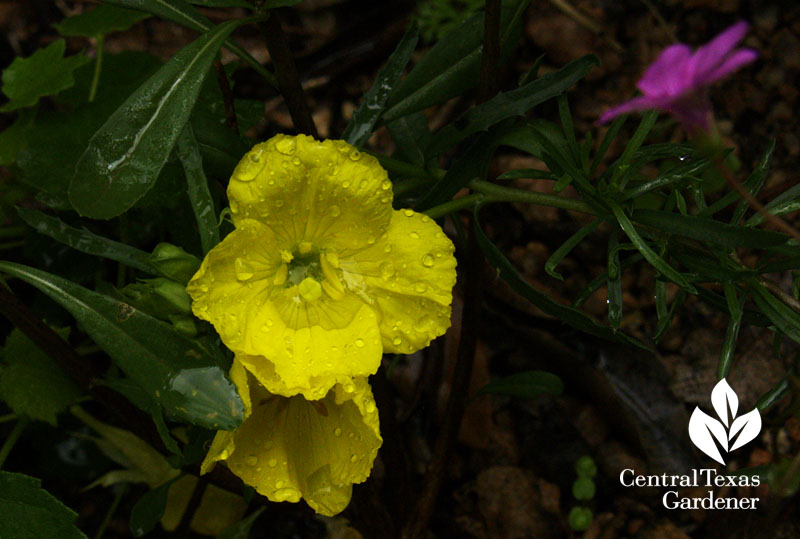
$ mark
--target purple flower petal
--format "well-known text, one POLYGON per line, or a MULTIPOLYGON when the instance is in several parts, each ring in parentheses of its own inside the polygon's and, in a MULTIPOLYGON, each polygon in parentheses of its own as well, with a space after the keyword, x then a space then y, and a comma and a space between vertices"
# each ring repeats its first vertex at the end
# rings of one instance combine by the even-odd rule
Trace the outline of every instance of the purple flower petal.
POLYGON ((596 124, 600 125, 603 124, 618 116, 632 111, 645 110, 664 107, 664 103, 662 99, 658 99, 647 96, 640 96, 606 111, 599 119, 596 124))
POLYGON ((744 21, 740 21, 718 35, 707 44, 701 47, 692 55, 691 62, 692 66, 691 73, 692 78, 696 81, 705 79, 709 73, 713 71, 722 63, 725 58, 744 37, 748 31, 749 25, 744 21))
POLYGON ((648 68, 637 84, 642 93, 648 96, 658 97, 668 95, 674 95, 681 92, 686 86, 688 81, 683 77, 683 71, 681 67, 691 58, 691 50, 687 45, 677 44, 666 48, 648 68))
POLYGON ((718 66, 713 70, 705 75, 698 83, 702 85, 708 85, 730 74, 744 66, 755 61, 758 57, 758 53, 751 49, 740 49, 732 53, 718 66))

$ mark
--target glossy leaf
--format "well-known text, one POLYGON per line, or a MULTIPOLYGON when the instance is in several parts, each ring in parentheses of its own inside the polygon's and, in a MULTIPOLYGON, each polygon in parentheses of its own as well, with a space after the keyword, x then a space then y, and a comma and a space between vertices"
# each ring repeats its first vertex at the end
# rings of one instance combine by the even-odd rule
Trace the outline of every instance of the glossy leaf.
POLYGON ((597 219, 582 227, 562 244, 548 259, 545 264, 545 271, 551 276, 563 281, 563 276, 559 273, 555 269, 562 260, 593 231, 602 223, 602 220, 597 219))
POLYGON ((395 150, 393 157, 421 167, 425 165, 425 151, 430 141, 431 135, 424 112, 420 111, 400 118, 388 124, 387 129, 395 144, 395 150))
POLYGON ((484 386, 476 392, 475 396, 486 394, 503 395, 521 398, 534 398, 543 394, 560 395, 563 391, 563 383, 559 377, 554 374, 543 371, 528 371, 514 374, 510 376, 495 380, 484 386))
POLYGON ((202 248, 204 254, 211 250, 220 241, 213 201, 210 194, 198 146, 191 125, 187 123, 177 142, 177 153, 185 171, 187 183, 187 189, 190 201, 198 226, 202 248))
POLYGON ((362 146, 370 136, 374 127, 383 111, 390 94, 396 86, 417 45, 419 34, 416 24, 412 24, 407 30, 394 51, 388 59, 385 65, 377 75, 370 89, 365 93, 360 105, 351 118, 342 136, 344 140, 355 146, 362 146))
MULTIPOLYGON (((479 14, 469 18, 446 35, 428 52, 390 96, 386 111, 382 117, 382 123, 388 123, 401 117, 424 109, 430 106, 462 94, 476 84, 480 67, 481 47, 483 32, 483 15, 479 14)), ((528 1, 518 0, 515 4, 502 10, 500 37, 501 48, 505 49, 513 44, 511 37, 528 1)))
POLYGON ((780 233, 747 227, 731 225, 710 219, 661 211, 643 210, 635 210, 632 215, 632 220, 639 224, 652 227, 660 231, 718 245, 735 248, 740 247, 762 248, 786 244, 788 237, 780 233))
POLYGON ((187 422, 214 429, 232 429, 242 421, 242 405, 235 388, 225 376, 222 365, 204 348, 175 332, 167 325, 113 298, 88 290, 65 279, 28 267, 8 262, 0 262, 0 270, 25 281, 37 288, 70 312, 93 339, 114 361, 123 372, 157 400, 170 415, 187 422))
POLYGON ((68 18, 59 23, 53 25, 62 36, 94 37, 127 30, 135 24, 149 17, 149 15, 136 10, 127 9, 109 5, 99 5, 88 11, 68 18))
POLYGON ((27 58, 18 57, 2 72, 2 91, 11 101, 0 107, 0 112, 7 112, 35 105, 41 97, 53 95, 72 86, 75 82, 73 73, 77 68, 90 60, 87 56, 80 54, 64 57, 66 46, 65 40, 61 39, 54 42, 45 48, 37 50, 34 54, 27 58))
POLYGON ((86 537, 74 524, 78 515, 42 488, 40 480, 23 474, 0 471, 0 537, 9 538, 46 538, 73 539, 86 537))
MULTIPOLYGON (((243 8, 253 9, 253 5, 245 0, 190 0, 191 4, 207 7, 245 7, 243 8)), ((284 5, 292 5, 300 2, 302 0, 284 0, 284 2, 278 2, 284 5)), ((265 2, 269 4, 273 2, 265 2)))
MULTIPOLYGON (((212 22, 191 5, 183 0, 103 0, 104 3, 146 12, 162 19, 171 21, 201 33, 211 30, 214 26, 212 22)), ((238 56, 248 64, 275 88, 279 88, 274 74, 267 70, 244 49, 232 40, 226 40, 225 44, 226 48, 238 56)))
POLYGON ((74 383, 58 366, 53 359, 46 354, 32 341, 19 330, 15 328, 10 333, 0 355, 3 359, 0 371, 0 395, 16 414, 56 425, 56 415, 62 412, 80 396, 81 392, 74 383))
POLYGON ((498 270, 500 276, 516 292, 546 313, 555 317, 574 328, 594 336, 614 342, 631 345, 646 350, 650 350, 648 346, 620 332, 615 332, 611 328, 599 324, 582 312, 574 308, 562 305, 554 301, 547 295, 528 284, 519 274, 511 263, 493 243, 488 239, 478 223, 478 211, 476 208, 474 232, 479 245, 487 257, 490 264, 498 270))
POLYGON ((258 518, 266 509, 266 507, 262 506, 238 522, 230 526, 221 532, 216 539, 250 539, 250 531, 258 518))
POLYGON ((19 207, 17 211, 21 218, 38 232, 54 239, 79 251, 92 255, 110 259, 151 274, 161 274, 149 261, 150 254, 125 244, 99 236, 85 229, 80 229, 69 226, 60 219, 35 210, 31 210, 19 207))
POLYGON ((756 304, 777 329, 796 342, 800 343, 800 315, 775 297, 762 285, 756 279, 749 279, 748 286, 752 297, 756 304))
POLYGON ((101 219, 107 219, 123 213, 150 190, 169 156, 198 96, 201 86, 222 43, 234 28, 246 22, 241 20, 224 23, 180 51, 131 95, 109 118, 90 140, 86 150, 77 163, 74 177, 70 185, 69 195, 72 205, 81 215, 101 219))
POLYGON ((491 99, 467 111, 454 121, 434 134, 427 152, 431 155, 437 155, 472 134, 485 130, 501 121, 511 117, 524 115, 537 105, 561 94, 586 75, 591 69, 600 63, 595 55, 588 55, 571 62, 555 73, 548 74, 522 87, 508 92, 500 93, 491 99))
POLYGON ((608 268, 607 295, 608 318, 610 326, 616 330, 621 322, 622 318, 622 272, 620 268, 619 249, 617 249, 618 245, 619 229, 615 227, 611 233, 607 248, 608 256, 607 264, 608 268))

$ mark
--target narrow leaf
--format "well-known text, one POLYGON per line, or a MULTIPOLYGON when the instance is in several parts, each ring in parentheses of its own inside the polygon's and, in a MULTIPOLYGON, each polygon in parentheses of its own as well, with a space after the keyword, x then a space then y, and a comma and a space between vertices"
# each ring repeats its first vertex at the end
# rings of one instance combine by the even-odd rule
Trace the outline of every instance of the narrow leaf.
POLYGON ((38 232, 81 252, 110 259, 151 274, 161 274, 149 261, 150 254, 125 244, 99 236, 85 229, 80 229, 69 226, 56 217, 50 216, 38 211, 18 207, 17 212, 21 218, 38 232))
POLYGON ((665 276, 691 293, 696 293, 696 290, 685 275, 681 274, 673 268, 649 247, 637 231, 620 206, 611 202, 610 207, 620 226, 639 251, 649 263, 665 276))
POLYGON ((166 507, 169 490, 172 485, 179 478, 177 477, 144 494, 137 502, 132 509, 129 524, 131 532, 134 537, 141 537, 153 530, 160 520, 164 513, 166 507))
POLYGON ((197 143, 191 125, 187 123, 177 141, 177 153, 185 171, 187 182, 187 190, 199 231, 202 249, 204 254, 211 250, 220 241, 213 201, 209 192, 207 179, 204 172, 202 160, 197 143))
POLYGON ((558 265, 568 254, 602 223, 602 219, 597 219, 584 226, 569 238, 549 257, 545 264, 545 271, 551 276, 563 281, 563 276, 555 270, 558 265))
POLYGON ((113 298, 88 290, 65 279, 28 267, 8 262, 0 262, 0 270, 28 282, 69 311, 99 346, 105 350, 123 372, 157 400, 173 417, 208 428, 225 430, 238 426, 242 419, 242 404, 234 386, 225 376, 222 367, 215 358, 195 342, 180 335, 167 325, 113 298))
POLYGON ((129 29, 135 24, 149 17, 149 15, 136 10, 127 9, 109 5, 99 5, 89 11, 73 16, 53 25, 63 36, 95 37, 129 29))
POLYGON ((752 297, 756 304, 777 329, 796 342, 800 343, 800 316, 782 302, 776 298, 762 285, 755 279, 749 279, 748 286, 752 297))
POLYGON ((110 117, 89 141, 88 147, 77 163, 69 194, 72 205, 81 215, 101 219, 113 218, 129 208, 152 188, 190 114, 209 69, 222 43, 234 28, 248 21, 239 20, 226 22, 181 50, 132 94, 110 117))
POLYGON ((420 37, 416 24, 412 24, 406 31, 398 45, 376 77, 372 86, 364 96, 360 105, 351 118, 341 138, 356 146, 362 146, 370 136, 373 128, 383 111, 390 94, 394 89, 403 73, 404 68, 408 63, 420 37))
POLYGON ((598 58, 593 55, 588 55, 571 62, 558 71, 544 76, 520 88, 497 95, 488 101, 467 111, 452 123, 435 133, 428 149, 428 155, 437 155, 473 133, 486 130, 490 127, 507 118, 524 115, 537 105, 564 92, 587 74, 591 68, 599 64, 598 58))
POLYGON ((609 327, 600 325, 591 318, 577 309, 562 305, 554 301, 547 295, 528 284, 519 274, 508 259, 501 252, 486 236, 478 222, 478 207, 475 211, 475 224, 474 231, 479 245, 486 255, 489 263, 499 271, 499 276, 509 284, 513 290, 546 313, 556 317, 565 323, 581 331, 600 338, 614 342, 631 345, 646 350, 650 350, 646 345, 620 332, 615 332, 609 327))

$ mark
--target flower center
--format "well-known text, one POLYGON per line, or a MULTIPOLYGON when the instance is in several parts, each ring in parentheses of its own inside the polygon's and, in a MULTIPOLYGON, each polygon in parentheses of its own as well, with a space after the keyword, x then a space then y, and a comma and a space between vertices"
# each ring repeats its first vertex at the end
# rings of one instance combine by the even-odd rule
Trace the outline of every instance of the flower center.
POLYGON ((307 301, 317 301, 324 292, 334 300, 341 299, 344 295, 344 288, 336 271, 339 266, 338 256, 332 252, 322 252, 311 243, 305 241, 298 243, 292 251, 282 250, 280 254, 283 262, 273 278, 273 285, 278 286, 283 286, 291 296, 298 296, 307 301))

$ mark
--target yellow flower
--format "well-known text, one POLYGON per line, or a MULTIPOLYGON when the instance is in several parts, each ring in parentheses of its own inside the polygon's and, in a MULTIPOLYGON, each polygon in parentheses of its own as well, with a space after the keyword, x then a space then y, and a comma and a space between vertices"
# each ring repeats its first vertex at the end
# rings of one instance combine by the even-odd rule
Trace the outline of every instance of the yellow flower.
POLYGON ((310 137, 279 135, 254 147, 236 167, 227 190, 236 229, 209 253, 186 289, 192 297, 194 314, 214 324, 224 343, 241 357, 241 362, 270 390, 289 396, 299 393, 310 399, 320 399, 335 385, 375 373, 383 353, 411 353, 426 346, 449 327, 452 290, 456 278, 453 245, 433 220, 411 210, 392 210, 392 185, 376 158, 362 154, 344 141, 317 141, 310 137))
POLYGON ((224 460, 231 471, 272 501, 298 502, 301 497, 318 513, 331 516, 341 512, 349 503, 353 484, 363 482, 368 477, 381 442, 378 415, 369 385, 365 378, 355 378, 348 387, 335 385, 322 400, 310 401, 301 396, 285 397, 270 393, 244 368, 237 356, 229 373, 239 391, 245 406, 245 420, 235 431, 219 431, 201 467, 201 473, 207 473, 217 461, 224 460))

